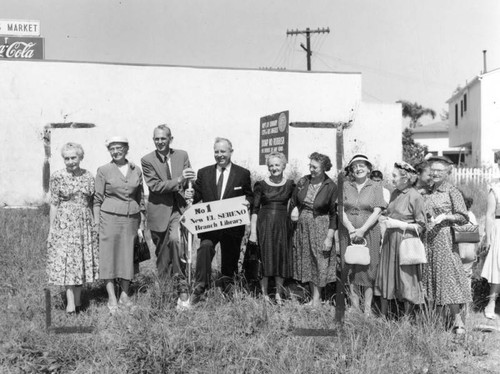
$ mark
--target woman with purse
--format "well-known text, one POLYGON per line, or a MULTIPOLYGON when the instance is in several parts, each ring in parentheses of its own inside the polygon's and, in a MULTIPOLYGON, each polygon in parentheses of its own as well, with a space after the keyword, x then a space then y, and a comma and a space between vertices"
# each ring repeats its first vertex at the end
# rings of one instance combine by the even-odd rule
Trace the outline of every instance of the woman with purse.
POLYGON ((289 201, 295 187, 293 180, 287 180, 283 174, 287 161, 283 153, 274 152, 268 155, 266 162, 270 175, 263 180, 255 183, 254 188, 254 203, 252 208, 250 242, 259 243, 262 266, 262 277, 260 281, 262 293, 265 299, 269 301, 268 290, 268 281, 270 277, 274 277, 276 290, 275 299, 278 304, 282 303, 281 293, 283 289, 284 279, 292 276, 291 250, 291 224, 288 212, 289 201))
POLYGON ((500 291, 500 181, 491 185, 487 201, 486 224, 486 236, 485 247, 489 249, 482 270, 481 276, 487 280, 490 285, 489 301, 484 311, 485 317, 489 319, 497 319, 498 317, 495 312, 496 300, 500 291))
POLYGON ((100 262, 99 274, 101 279, 105 279, 108 296, 108 307, 110 314, 115 314, 118 310, 118 305, 129 308, 132 304, 128 294, 129 286, 135 272, 134 259, 134 242, 137 236, 142 240, 145 220, 145 211, 142 173, 139 167, 125 159, 129 149, 129 144, 127 138, 117 136, 107 140, 106 145, 113 161, 98 168, 96 176, 94 203, 94 215, 98 221, 100 262), (119 300, 115 294, 114 279, 119 279, 121 290, 119 300))
POLYGON ((342 265, 342 277, 348 280, 350 291, 350 298, 353 308, 360 309, 360 288, 364 288, 364 315, 371 315, 371 306, 373 298, 373 291, 379 259, 381 232, 378 219, 382 211, 387 205, 384 199, 382 186, 380 182, 373 181, 368 177, 372 169, 372 164, 365 155, 357 154, 350 161, 345 169, 348 178, 344 183, 341 219, 342 224, 339 231, 342 265), (369 261, 366 265, 361 261, 349 261, 350 253, 354 248, 353 244, 359 241, 366 242, 369 254, 369 261))
POLYGON ((425 202, 431 218, 428 224, 427 239, 428 262, 424 269, 424 286, 426 290, 428 299, 441 311, 443 307, 447 306, 453 319, 453 331, 458 334, 465 334, 465 326, 460 313, 464 305, 472 300, 470 287, 459 253, 458 244, 453 241, 452 226, 457 225, 463 225, 468 222, 465 203, 460 191, 448 181, 448 177, 451 172, 452 162, 446 156, 432 156, 429 161, 433 185, 432 191, 428 196, 425 202))
POLYGON ((392 173, 392 182, 395 188, 391 196, 386 216, 381 216, 379 220, 385 229, 375 287, 375 295, 381 296, 381 312, 384 317, 388 315, 389 300, 405 301, 405 312, 410 313, 413 305, 424 304, 425 293, 422 284, 422 273, 420 263, 426 262, 424 245, 419 239, 425 230, 426 224, 425 202, 422 196, 413 186, 417 178, 417 171, 406 162, 394 163, 394 169, 392 173), (412 262, 416 264, 403 265, 403 263, 412 262), (404 261, 405 256, 414 258, 404 261))
POLYGON ((336 251, 332 250, 334 243, 334 231, 336 227, 336 213, 337 185, 324 173, 332 168, 332 164, 328 156, 315 152, 309 156, 310 161, 309 168, 310 174, 301 178, 294 190, 291 200, 291 219, 298 223, 293 238, 293 275, 295 279, 303 283, 309 282, 312 292, 312 299, 309 305, 316 307, 321 306, 321 291, 327 284, 336 280, 336 251))

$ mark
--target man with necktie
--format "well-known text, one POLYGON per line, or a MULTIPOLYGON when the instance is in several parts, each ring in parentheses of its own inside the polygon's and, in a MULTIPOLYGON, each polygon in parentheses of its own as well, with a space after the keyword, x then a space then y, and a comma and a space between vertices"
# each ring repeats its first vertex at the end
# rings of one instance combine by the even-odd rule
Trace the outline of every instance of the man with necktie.
MULTIPOLYGON (((223 138, 216 138, 214 145, 214 156, 216 164, 200 169, 194 186, 194 203, 214 201, 242 196, 246 196, 247 206, 250 206, 253 201, 253 195, 251 187, 250 171, 231 162, 233 150, 230 140, 223 138)), ((195 281, 196 279, 196 286, 193 297, 193 302, 199 301, 199 296, 210 286, 211 266, 212 260, 215 254, 215 246, 220 242, 221 254, 221 271, 222 275, 221 284, 225 287, 238 271, 238 263, 242 239, 245 233, 245 225, 212 231, 199 234, 200 246, 197 252, 195 281)))
POLYGON ((195 174, 191 167, 188 155, 186 151, 171 148, 170 144, 173 139, 170 128, 165 124, 157 126, 154 130, 153 139, 156 150, 144 156, 141 160, 144 178, 149 189, 149 195, 147 209, 147 224, 151 232, 152 240, 156 247, 157 269, 159 278, 164 280, 172 276, 176 284, 180 302, 188 300, 188 287, 185 277, 185 262, 181 261, 183 254, 180 250, 179 225, 180 218, 186 207, 186 200, 183 194, 188 181, 195 179, 195 174))

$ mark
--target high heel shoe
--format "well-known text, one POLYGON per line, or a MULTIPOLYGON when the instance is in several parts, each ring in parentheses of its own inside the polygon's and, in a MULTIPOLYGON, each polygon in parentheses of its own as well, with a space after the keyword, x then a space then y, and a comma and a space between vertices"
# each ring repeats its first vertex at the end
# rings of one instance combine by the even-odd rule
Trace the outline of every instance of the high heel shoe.
POLYGON ((488 304, 484 311, 484 316, 488 319, 494 320, 497 319, 497 315, 495 313, 495 305, 494 303, 491 307, 490 304, 488 304))

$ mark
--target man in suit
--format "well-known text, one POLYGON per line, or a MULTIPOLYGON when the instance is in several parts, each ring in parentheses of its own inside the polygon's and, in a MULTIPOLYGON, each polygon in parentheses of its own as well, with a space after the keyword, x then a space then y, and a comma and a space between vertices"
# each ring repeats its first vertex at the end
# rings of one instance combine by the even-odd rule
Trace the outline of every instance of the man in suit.
POLYGON ((147 208, 147 223, 151 233, 152 239, 156 247, 157 267, 158 275, 161 280, 170 277, 174 277, 176 282, 181 301, 186 301, 188 297, 188 291, 185 279, 185 263, 181 261, 182 254, 180 250, 179 225, 180 218, 187 204, 183 192, 188 180, 194 179, 195 174, 191 167, 188 155, 185 151, 171 148, 170 144, 173 139, 170 128, 166 125, 159 125, 154 130, 153 139, 156 150, 144 156, 141 160, 144 177, 149 190, 149 196, 147 208))
MULTIPOLYGON (((253 201, 253 195, 251 187, 250 171, 231 162, 233 150, 231 142, 224 138, 216 138, 214 145, 214 156, 216 164, 200 169, 194 186, 194 202, 209 202, 241 196, 245 196, 249 207, 253 201)), ((211 265, 215 252, 215 246, 220 242, 221 252, 221 272, 224 286, 231 280, 238 271, 238 263, 242 239, 245 233, 245 225, 203 233, 199 235, 200 247, 197 252, 196 269, 196 287, 194 293, 193 302, 197 301, 199 297, 210 285, 211 265)))

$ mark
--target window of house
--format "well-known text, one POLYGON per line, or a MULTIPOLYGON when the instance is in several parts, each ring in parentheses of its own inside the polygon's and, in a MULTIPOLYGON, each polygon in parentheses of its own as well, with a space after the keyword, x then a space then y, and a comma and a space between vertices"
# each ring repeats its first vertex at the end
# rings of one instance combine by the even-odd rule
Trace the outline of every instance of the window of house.
POLYGON ((455 104, 455 126, 458 126, 458 104, 455 104))
POLYGON ((460 116, 463 117, 464 108, 463 101, 462 99, 460 102, 460 116))
POLYGON ((465 113, 467 110, 467 94, 464 94, 463 101, 464 105, 463 103, 464 109, 463 109, 465 113))

